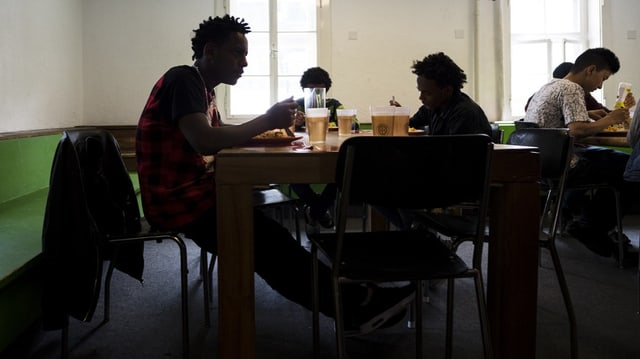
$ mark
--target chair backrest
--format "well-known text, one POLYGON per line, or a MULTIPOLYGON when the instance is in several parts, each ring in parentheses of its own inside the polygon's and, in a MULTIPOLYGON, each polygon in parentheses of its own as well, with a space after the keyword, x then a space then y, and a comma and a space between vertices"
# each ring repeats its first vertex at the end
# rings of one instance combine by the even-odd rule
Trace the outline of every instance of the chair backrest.
POLYGON ((541 178, 546 179, 558 180, 566 173, 573 151, 573 139, 566 128, 524 128, 515 131, 511 134, 507 142, 509 144, 538 147, 539 148, 541 168, 541 178))
POLYGON ((336 182, 338 189, 338 212, 337 231, 344 231, 345 222, 341 213, 346 213, 349 203, 362 203, 389 208, 416 209, 442 208, 463 203, 478 203, 480 219, 477 231, 483 235, 488 199, 489 171, 494 143, 489 136, 483 134, 463 135, 400 137, 366 136, 353 137, 344 141, 340 149, 336 175, 336 182))
MULTIPOLYGON (((565 128, 525 128, 513 132, 508 140, 509 144, 538 147, 540 156, 541 176, 542 187, 547 191, 547 200, 544 207, 544 212, 550 209, 549 207, 551 198, 556 198, 555 205, 552 213, 553 219, 550 231, 550 240, 554 240, 559 223, 560 209, 565 187, 568 171, 573 153, 573 138, 569 134, 569 130, 565 128)), ((540 222, 540 231, 542 232, 544 225, 544 220, 545 216, 543 215, 540 222)))
POLYGON ((501 127, 497 124, 493 123, 490 124, 491 128, 491 137, 494 143, 501 143, 503 142, 504 130, 500 128, 501 127))
POLYGON ((362 202, 374 205, 404 208, 428 208, 445 207, 467 201, 472 202, 482 198, 485 177, 491 156, 492 143, 490 137, 485 135, 450 135, 444 136, 387 137, 379 136, 359 136, 346 139, 340 148, 336 179, 339 191, 344 191, 349 183, 349 194, 354 203, 362 202))
MULTIPOLYGON (((64 132, 58 144, 52 166, 49 191, 43 227, 43 255, 45 282, 44 294, 47 304, 43 310, 47 326, 55 327, 61 325, 67 314, 84 321, 90 321, 97 304, 102 276, 102 261, 110 256, 106 240, 110 235, 118 236, 137 232, 140 228, 140 219, 137 199, 119 151, 117 143, 109 131, 94 129, 72 129, 64 132), (67 293, 60 288, 73 289, 67 293)), ((117 268, 137 279, 142 280, 143 263, 143 243, 121 245, 117 268)))
POLYGON ((516 130, 528 128, 540 128, 540 127, 537 123, 529 122, 525 122, 524 119, 521 119, 517 121, 514 121, 515 128, 516 130))

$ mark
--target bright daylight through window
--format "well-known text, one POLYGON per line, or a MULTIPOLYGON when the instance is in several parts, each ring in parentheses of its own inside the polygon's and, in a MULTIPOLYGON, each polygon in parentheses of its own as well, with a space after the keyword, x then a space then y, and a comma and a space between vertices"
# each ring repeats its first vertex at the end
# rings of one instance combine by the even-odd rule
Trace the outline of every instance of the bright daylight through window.
POLYGON ((236 85, 229 88, 227 117, 239 119, 263 113, 274 103, 290 96, 301 97, 302 93, 299 83, 300 77, 306 69, 317 65, 316 6, 316 0, 229 0, 229 13, 244 18, 251 27, 251 31, 247 36, 249 44, 248 64, 242 77, 236 85))
POLYGON ((539 88, 551 79, 553 70, 559 64, 566 61, 573 62, 576 57, 589 46, 593 46, 593 41, 589 41, 589 23, 588 10, 588 0, 510 0, 511 47, 511 113, 514 118, 524 117, 524 107, 528 98, 539 88))

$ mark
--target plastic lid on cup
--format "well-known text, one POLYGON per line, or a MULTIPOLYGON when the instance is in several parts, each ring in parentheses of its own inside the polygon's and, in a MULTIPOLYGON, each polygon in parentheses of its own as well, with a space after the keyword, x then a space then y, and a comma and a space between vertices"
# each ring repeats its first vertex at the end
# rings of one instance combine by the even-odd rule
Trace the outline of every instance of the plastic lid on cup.
POLYGON ((309 108, 305 110, 305 116, 308 117, 327 117, 329 113, 327 108, 309 108))
POLYGON ((337 116, 353 116, 357 114, 357 110, 355 109, 337 109, 336 112, 337 112, 337 116))
POLYGON ((403 115, 407 116, 408 114, 410 117, 410 108, 408 107, 394 107, 394 114, 397 115, 403 116, 403 115))
POLYGON ((371 115, 390 116, 394 116, 395 106, 370 106, 370 109, 371 115))

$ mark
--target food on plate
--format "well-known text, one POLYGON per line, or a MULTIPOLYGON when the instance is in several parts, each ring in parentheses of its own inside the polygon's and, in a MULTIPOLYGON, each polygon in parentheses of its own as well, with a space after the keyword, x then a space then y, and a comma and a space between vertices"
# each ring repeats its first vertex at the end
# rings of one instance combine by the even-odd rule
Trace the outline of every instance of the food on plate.
POLYGON ((272 130, 266 131, 254 137, 254 139, 263 139, 276 138, 289 137, 283 129, 276 129, 272 130))
POLYGON ((629 127, 629 122, 631 121, 626 121, 620 124, 612 125, 611 125, 604 129, 603 131, 606 132, 624 132, 628 131, 629 127))
POLYGON ((337 128, 337 124, 333 122, 329 122, 329 126, 327 127, 332 128, 337 128))

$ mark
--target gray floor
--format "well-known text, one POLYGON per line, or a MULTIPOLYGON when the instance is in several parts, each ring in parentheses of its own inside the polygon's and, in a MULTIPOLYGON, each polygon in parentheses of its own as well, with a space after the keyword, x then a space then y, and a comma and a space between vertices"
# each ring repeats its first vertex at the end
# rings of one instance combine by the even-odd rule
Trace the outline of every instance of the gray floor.
MULTIPOLYGON (((111 322, 94 331, 101 318, 102 304, 91 324, 73 321, 70 330, 71 358, 179 358, 181 354, 178 264, 175 245, 150 243, 146 248, 146 279, 144 286, 121 274, 115 275, 111 322)), ((560 239, 559 249, 577 315, 580 358, 640 358, 640 316, 638 312, 636 267, 619 269, 613 259, 597 257, 572 238, 560 239)), ((285 300, 256 278, 257 358, 311 358, 311 320, 309 312, 285 300)), ((537 358, 569 358, 569 330, 560 292, 547 253, 543 252, 539 276, 537 358)), ((192 358, 217 358, 217 342, 216 305, 212 308, 213 327, 206 329, 203 321, 202 288, 198 273, 198 248, 191 244, 189 248, 190 278, 190 321, 192 358)), ((414 332, 402 323, 395 327, 378 331, 366 336, 350 339, 347 345, 350 358, 414 358, 414 332)), ((459 282, 456 288, 456 306, 454 336, 454 358, 482 358, 481 342, 471 280, 459 282)), ((444 357, 444 300, 447 289, 437 285, 429 290, 429 302, 425 307, 425 357, 444 357)), ((44 359, 59 357, 59 332, 43 332, 35 327, 34 332, 2 357, 44 359)), ((322 326, 322 357, 331 358, 334 353, 332 323, 326 319, 322 326)), ((640 216, 629 216, 625 221, 625 232, 637 248, 640 229, 640 216)), ((462 253, 469 253, 469 248, 461 247, 462 253)))

